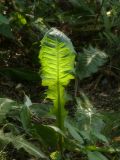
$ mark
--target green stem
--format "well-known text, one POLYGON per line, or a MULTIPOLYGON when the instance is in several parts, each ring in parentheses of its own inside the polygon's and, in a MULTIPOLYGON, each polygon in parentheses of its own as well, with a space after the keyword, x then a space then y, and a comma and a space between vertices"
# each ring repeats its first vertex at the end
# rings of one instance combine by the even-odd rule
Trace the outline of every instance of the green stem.
MULTIPOLYGON (((57 90, 58 91, 57 94, 58 92, 57 99, 58 97, 57 103, 58 101, 57 108, 58 108, 57 115, 57 123, 59 129, 60 127, 60 130, 63 130, 63 126, 62 122, 63 124, 62 117, 62 113, 61 109, 62 105, 61 107, 61 101, 60 88, 59 82, 58 81, 57 90)), ((63 154, 63 136, 61 135, 59 135, 59 148, 61 153, 61 157, 63 154)))
MULTIPOLYGON (((57 118, 56 116, 57 120, 57 124, 59 129, 63 131, 63 126, 64 126, 62 118, 62 107, 61 98, 62 98, 60 94, 60 90, 59 75, 59 63, 60 59, 59 54, 57 54, 57 63, 58 61, 57 66, 57 118)), ((59 148, 61 155, 62 158, 63 156, 63 136, 61 135, 59 135, 59 148)), ((59 47, 58 43, 57 45, 57 48, 60 48, 59 47)), ((59 49, 58 49, 58 53, 59 52, 59 49)))

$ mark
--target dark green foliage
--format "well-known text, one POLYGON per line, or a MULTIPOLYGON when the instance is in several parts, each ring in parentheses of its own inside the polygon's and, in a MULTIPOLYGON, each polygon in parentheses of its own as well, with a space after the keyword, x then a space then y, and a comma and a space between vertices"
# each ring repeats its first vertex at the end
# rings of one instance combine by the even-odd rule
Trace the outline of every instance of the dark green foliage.
POLYGON ((109 160, 99 152, 88 152, 88 156, 89 160, 109 160))
POLYGON ((9 38, 13 38, 13 33, 12 35, 11 28, 9 23, 9 19, 5 16, 4 17, 1 13, 0 16, 0 33, 5 36, 9 38))
MULTIPOLYGON (((1 119, 0 121, 3 122, 3 120, 6 120, 6 122, 2 123, 3 125, 3 126, 0 130, 0 135, 1 145, 3 145, 3 147, 7 146, 10 142, 18 149, 23 148, 32 155, 34 155, 36 157, 47 158, 38 147, 35 146, 30 142, 26 139, 25 140, 24 135, 21 135, 20 132, 21 132, 17 126, 17 125, 15 126, 14 124, 7 122, 7 116, 9 114, 10 110, 17 110, 19 114, 20 111, 21 113, 21 121, 25 130, 29 129, 30 127, 30 125, 28 127, 28 123, 30 124, 30 118, 28 114, 25 113, 29 112, 23 108, 28 106, 22 106, 17 104, 16 102, 9 99, 3 98, 1 98, 0 103, 0 108, 1 119), (4 132, 5 128, 9 127, 9 132, 5 133, 4 132)), ((13 114, 12 116, 15 118, 16 115, 13 114)))
POLYGON ((5 119, 6 119, 6 115, 11 111, 9 110, 16 109, 16 107, 17 103, 15 101, 5 98, 0 98, 0 123, 2 124, 5 119))
POLYGON ((98 49, 94 48, 90 46, 88 49, 84 49, 83 52, 84 53, 79 53, 78 58, 77 66, 76 69, 76 73, 80 80, 81 80, 88 77, 92 75, 92 74, 97 72, 100 66, 101 67, 105 63, 107 59, 107 55, 103 52, 98 49))
MULTIPOLYGON (((55 28, 51 28, 45 35, 41 42, 41 49, 39 55, 41 66, 41 71, 42 85, 48 87, 47 94, 47 98, 51 99, 53 101, 54 107, 53 109, 52 107, 52 112, 55 116, 57 121, 57 126, 60 130, 64 131, 64 122, 67 115, 65 108, 65 104, 67 100, 67 97, 65 92, 65 88, 69 83, 71 79, 74 79, 73 73, 74 71, 75 55, 75 51, 73 46, 69 38, 61 32, 55 28)), ((59 140, 59 144, 61 155, 62 157, 63 151, 63 144, 64 142, 63 137, 60 136, 59 140)))
POLYGON ((40 76, 39 73, 32 71, 28 69, 25 69, 21 68, 23 69, 19 68, 12 68, 8 67, 10 68, 0 68, 0 75, 9 77, 14 80, 19 80, 23 81, 21 80, 32 81, 39 81, 40 80, 40 76))
POLYGON ((24 139, 23 136, 13 136, 11 133, 7 134, 6 134, 1 131, 0 132, 0 140, 4 142, 4 145, 10 143, 10 142, 13 143, 14 147, 15 145, 15 148, 19 149, 23 148, 32 155, 33 155, 38 158, 41 157, 42 159, 46 159, 48 158, 44 155, 45 154, 41 152, 41 150, 36 147, 24 139))

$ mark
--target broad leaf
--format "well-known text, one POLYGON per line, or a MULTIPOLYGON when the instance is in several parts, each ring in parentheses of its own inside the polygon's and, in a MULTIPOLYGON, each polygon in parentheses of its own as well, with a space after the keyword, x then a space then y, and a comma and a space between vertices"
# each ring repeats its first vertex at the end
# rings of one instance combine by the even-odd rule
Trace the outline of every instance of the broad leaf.
POLYGON ((3 34, 1 35, 8 37, 6 38, 10 38, 13 39, 14 37, 13 32, 12 34, 11 28, 9 24, 7 24, 8 22, 6 18, 4 20, 3 18, 1 22, 0 20, 0 34, 3 34))
POLYGON ((0 132, 0 140, 7 144, 11 142, 14 146, 18 149, 24 148, 28 153, 38 158, 47 159, 48 159, 42 151, 38 148, 26 140, 21 136, 13 136, 11 133, 5 134, 1 131, 0 132))
POLYGON ((88 155, 88 159, 91 160, 108 160, 104 155, 99 152, 96 151, 92 152, 89 151, 87 154, 88 155))
POLYGON ((21 80, 32 81, 36 81, 40 80, 40 77, 38 73, 24 68, 25 69, 21 68, 12 68, 8 67, 10 68, 0 68, 0 75, 3 75, 4 73, 4 75, 16 80, 21 80))
POLYGON ((98 132, 94 132, 93 130, 92 135, 93 135, 100 140, 106 143, 109 143, 107 139, 107 137, 102 134, 98 132))
POLYGON ((56 86, 59 81, 60 86, 65 86, 69 83, 70 79, 73 79, 74 77, 72 74, 74 68, 74 64, 75 52, 71 42, 64 34, 56 29, 52 28, 46 34, 41 42, 41 46, 42 46, 39 56, 41 62, 42 68, 42 85, 50 87, 53 86, 57 87, 56 86))
POLYGON ((64 107, 65 102, 66 100, 66 96, 64 86, 65 86, 69 83, 70 79, 72 79, 75 77, 73 76, 74 68, 75 51, 72 44, 69 38, 68 37, 58 30, 54 28, 51 28, 46 34, 42 40, 41 43, 41 50, 39 56, 42 68, 41 66, 42 75, 41 73, 42 81, 42 85, 44 86, 48 86, 47 97, 53 100, 54 104, 54 108, 53 111, 56 116, 57 120, 58 127, 63 130, 64 118, 66 114, 64 107))
POLYGON ((46 116, 47 116, 49 112, 52 107, 50 104, 34 103, 30 106, 30 111, 37 116, 39 117, 43 116, 41 117, 46 116))
POLYGON ((9 20, 4 16, 1 14, 0 15, 0 24, 9 24, 9 20))
MULTIPOLYGON (((83 143, 83 140, 82 137, 80 136, 79 132, 77 132, 77 128, 71 125, 69 122, 65 121, 65 126, 68 130, 71 136, 81 144, 83 143)), ((80 131, 78 130, 78 131, 80 131)))
POLYGON ((0 122, 1 124, 6 117, 6 114, 8 114, 10 110, 16 107, 16 102, 12 100, 5 98, 0 98, 0 122))
POLYGON ((77 65, 77 69, 76 73, 80 79, 83 79, 90 76, 94 73, 98 71, 99 67, 100 67, 105 64, 105 63, 107 59, 107 55, 104 53, 106 52, 104 52, 92 47, 88 48, 90 49, 84 49, 84 52, 79 54, 78 59, 77 65))
POLYGON ((42 143, 46 145, 46 146, 57 147, 58 139, 58 134, 64 136, 63 132, 58 128, 54 126, 48 125, 40 125, 34 124, 31 131, 32 131, 33 136, 39 139, 42 143))
POLYGON ((20 113, 20 117, 23 127, 27 132, 28 130, 31 126, 31 116, 29 108, 27 106, 23 105, 20 113))

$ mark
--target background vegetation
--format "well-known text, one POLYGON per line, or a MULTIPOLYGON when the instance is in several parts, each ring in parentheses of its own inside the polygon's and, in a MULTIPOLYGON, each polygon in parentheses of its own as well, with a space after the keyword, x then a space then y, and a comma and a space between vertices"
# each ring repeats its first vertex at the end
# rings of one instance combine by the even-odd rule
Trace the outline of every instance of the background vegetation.
POLYGON ((119 60, 120 44, 120 4, 119 0, 38 0, 1 0, 0 3, 0 98, 0 155, 2 160, 12 160, 13 158, 17 160, 38 159, 48 159, 57 160, 61 159, 70 160, 74 159, 93 160, 119 160, 120 156, 119 152, 120 130, 119 120, 120 122, 119 106, 120 102, 119 98, 120 94, 119 88, 120 64, 119 60), (56 123, 56 119, 55 115, 51 113, 52 102, 47 99, 45 94, 46 88, 41 85, 41 72, 39 72, 41 65, 38 58, 39 52, 41 49, 40 42, 43 38, 45 34, 51 27, 56 28, 62 32, 70 38, 74 46, 76 53, 76 58, 74 75, 75 79, 71 81, 67 88, 69 95, 69 100, 65 106, 68 113, 64 122, 64 127, 63 131, 56 123), (60 149, 59 137, 64 138, 63 149, 60 149))

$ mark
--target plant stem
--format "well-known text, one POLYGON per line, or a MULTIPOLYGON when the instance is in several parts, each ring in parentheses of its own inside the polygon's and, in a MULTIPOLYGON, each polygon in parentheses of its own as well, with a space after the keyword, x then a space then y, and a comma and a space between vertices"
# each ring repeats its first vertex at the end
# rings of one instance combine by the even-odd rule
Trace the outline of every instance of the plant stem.
MULTIPOLYGON (((62 117, 62 113, 61 109, 62 105, 61 107, 61 101, 60 88, 59 82, 58 81, 57 88, 57 95, 58 93, 57 98, 57 103, 58 101, 57 108, 58 108, 57 115, 57 124, 59 129, 62 130, 63 130, 62 117)), ((62 157, 63 153, 63 136, 61 135, 59 135, 59 147, 61 155, 62 157)))
MULTIPOLYGON (((57 66, 57 116, 56 114, 57 118, 56 116, 58 128, 63 131, 63 126, 64 126, 62 118, 62 108, 61 97, 60 90, 59 75, 59 57, 60 59, 59 54, 57 54, 57 63, 58 61, 57 66)), ((62 158, 63 156, 63 136, 61 135, 59 135, 59 148, 61 155, 62 158)), ((58 42, 57 44, 57 48, 59 48, 58 42)))

